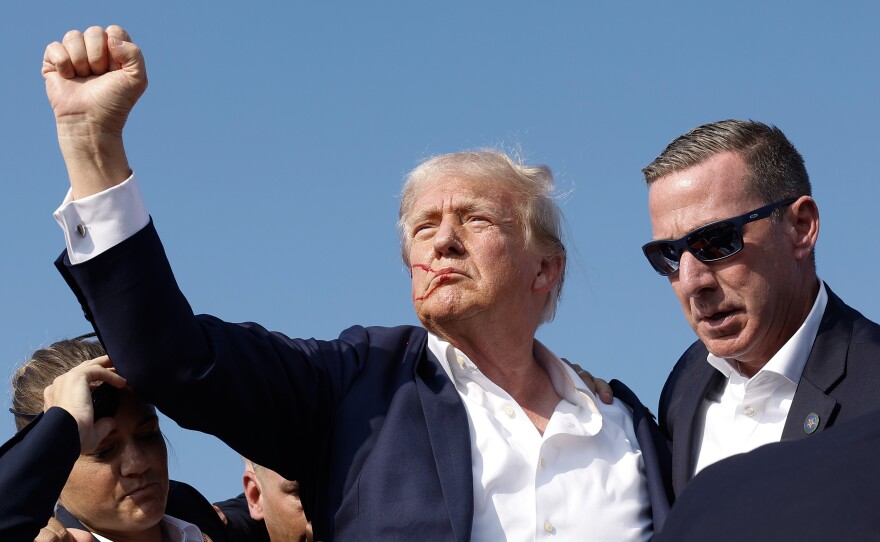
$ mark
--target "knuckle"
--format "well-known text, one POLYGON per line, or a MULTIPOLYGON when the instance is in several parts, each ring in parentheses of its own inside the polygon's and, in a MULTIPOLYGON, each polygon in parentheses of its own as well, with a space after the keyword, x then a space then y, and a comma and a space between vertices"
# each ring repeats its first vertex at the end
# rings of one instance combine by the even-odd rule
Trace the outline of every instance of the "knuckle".
POLYGON ((63 41, 68 41, 81 38, 82 37, 82 33, 78 30, 71 30, 67 32, 66 32, 62 40, 63 41))

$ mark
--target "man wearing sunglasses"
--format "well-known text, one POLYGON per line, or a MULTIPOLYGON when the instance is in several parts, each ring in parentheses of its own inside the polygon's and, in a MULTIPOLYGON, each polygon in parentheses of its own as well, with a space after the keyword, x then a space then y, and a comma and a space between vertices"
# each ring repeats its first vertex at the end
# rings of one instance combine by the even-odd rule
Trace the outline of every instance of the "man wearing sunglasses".
POLYGON ((660 402, 660 424, 673 441, 673 486, 677 495, 697 472, 721 459, 781 440, 808 438, 831 426, 880 407, 880 327, 844 303, 817 277, 814 250, 819 231, 819 215, 802 157, 778 128, 751 121, 726 120, 699 127, 676 139, 643 171, 649 188, 649 204, 654 240, 642 247, 654 271, 668 279, 698 339, 681 357, 664 386, 660 402))

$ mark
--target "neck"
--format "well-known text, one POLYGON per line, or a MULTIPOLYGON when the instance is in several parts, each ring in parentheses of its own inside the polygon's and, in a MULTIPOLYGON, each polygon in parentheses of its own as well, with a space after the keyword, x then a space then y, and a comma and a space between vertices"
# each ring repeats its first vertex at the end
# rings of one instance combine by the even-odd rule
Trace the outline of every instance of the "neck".
POLYGON ((444 328, 430 330, 465 354, 489 380, 509 394, 526 413, 538 431, 542 434, 560 398, 553 387, 548 375, 536 358, 534 352, 534 336, 535 326, 530 332, 494 334, 488 329, 473 333, 450 333, 444 328))
POLYGON ((735 359, 737 370, 747 378, 751 378, 760 371, 797 332, 805 322, 816 301, 820 286, 818 279, 814 274, 801 290, 802 294, 794 298, 785 313, 789 317, 780 325, 777 334, 768 334, 768 341, 772 341, 773 346, 766 351, 761 356, 754 359, 735 359))

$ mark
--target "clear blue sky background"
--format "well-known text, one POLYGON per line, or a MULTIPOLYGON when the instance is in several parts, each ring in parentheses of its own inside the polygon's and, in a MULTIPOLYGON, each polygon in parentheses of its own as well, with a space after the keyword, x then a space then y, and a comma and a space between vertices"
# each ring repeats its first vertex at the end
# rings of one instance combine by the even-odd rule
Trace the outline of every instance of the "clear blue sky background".
MULTIPOLYGON (((43 49, 70 29, 117 23, 125 26, 146 54, 150 86, 132 116, 126 134, 128 150, 180 283, 195 310, 235 321, 252 320, 294 336, 332 338, 348 325, 417 323, 410 302, 407 272, 400 262, 395 229, 399 187, 404 174, 426 156, 465 148, 504 145, 555 169, 563 197, 572 261, 557 321, 540 330, 540 340, 601 376, 621 378, 652 406, 673 363, 693 338, 667 282, 652 272, 639 249, 651 236, 641 169, 674 137, 699 124, 727 118, 751 118, 779 125, 805 156, 820 210, 819 273, 837 293, 871 318, 880 320, 876 215, 878 196, 880 5, 874 2, 411 2, 75 2, 45 1, 7 3, 0 24, 3 197, 0 201, 0 231, 4 241, 0 354, 4 412, 9 403, 8 376, 38 346, 89 330, 74 299, 51 265, 64 243, 51 215, 68 185, 40 72, 43 49)), ((173 445, 172 476, 190 482, 214 500, 239 493, 241 467, 236 455, 210 436, 182 431, 165 419, 163 425, 173 445)), ((10 414, 0 422, 0 441, 14 433, 10 414)))

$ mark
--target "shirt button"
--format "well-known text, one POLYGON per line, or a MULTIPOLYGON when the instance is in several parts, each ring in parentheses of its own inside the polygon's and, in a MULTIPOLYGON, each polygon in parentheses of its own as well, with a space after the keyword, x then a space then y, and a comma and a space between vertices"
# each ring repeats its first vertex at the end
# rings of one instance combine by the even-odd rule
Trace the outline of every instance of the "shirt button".
POLYGON ((86 235, 86 227, 83 223, 79 223, 76 227, 76 231, 79 236, 81 237, 85 237, 86 235))
POLYGON ((755 409, 751 406, 747 406, 743 409, 743 413, 747 416, 750 417, 754 416, 755 412, 755 409))
POLYGON ((465 364, 465 360, 462 355, 457 355, 456 358, 456 360, 459 365, 459 366, 463 368, 465 364))
POLYGON ((548 533, 552 533, 554 530, 553 524, 549 521, 545 521, 544 526, 544 530, 548 533))
POLYGON ((541 468, 545 468, 546 466, 546 460, 545 458, 541 458, 540 461, 540 466, 541 468))
POLYGON ((513 418, 515 414, 515 412, 512 406, 508 405, 503 408, 504 413, 508 416, 508 417, 513 418))

